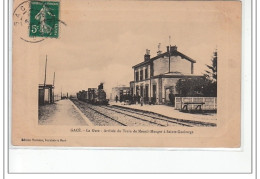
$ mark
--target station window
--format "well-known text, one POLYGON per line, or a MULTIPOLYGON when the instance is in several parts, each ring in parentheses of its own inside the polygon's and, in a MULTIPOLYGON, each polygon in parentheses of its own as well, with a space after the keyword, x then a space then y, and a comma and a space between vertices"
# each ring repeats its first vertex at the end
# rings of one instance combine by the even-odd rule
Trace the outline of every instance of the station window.
POLYGON ((143 70, 141 70, 140 73, 140 80, 143 80, 143 70))
POLYGON ((140 80, 139 79, 139 75, 138 71, 134 73, 137 75, 135 75, 136 77, 136 81, 140 80))
POLYGON ((144 97, 143 94, 143 86, 141 86, 140 89, 140 96, 144 97))
POLYGON ((145 79, 149 78, 148 77, 148 69, 146 67, 145 72, 145 79))

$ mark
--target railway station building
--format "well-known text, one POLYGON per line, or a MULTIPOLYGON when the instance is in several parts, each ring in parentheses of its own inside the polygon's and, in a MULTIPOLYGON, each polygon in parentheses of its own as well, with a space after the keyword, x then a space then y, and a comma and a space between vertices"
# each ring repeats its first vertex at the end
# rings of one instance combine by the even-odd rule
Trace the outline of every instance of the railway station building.
POLYGON ((150 51, 146 49, 146 53, 142 62, 137 64, 132 67, 134 71, 134 80, 130 82, 130 91, 133 96, 142 96, 144 100, 144 103, 163 104, 171 103, 172 98, 178 94, 176 90, 176 84, 178 80, 184 77, 199 77, 196 75, 194 75, 194 65, 196 62, 195 60, 178 51, 176 46, 167 46, 166 52, 158 51, 156 56, 151 58, 150 55, 150 51))

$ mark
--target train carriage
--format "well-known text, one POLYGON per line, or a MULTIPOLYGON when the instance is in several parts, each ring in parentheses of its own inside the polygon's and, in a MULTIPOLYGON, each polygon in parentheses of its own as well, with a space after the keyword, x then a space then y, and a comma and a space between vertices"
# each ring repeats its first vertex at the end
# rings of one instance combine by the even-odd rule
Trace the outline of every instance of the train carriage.
POLYGON ((77 95, 78 100, 93 104, 100 105, 107 105, 108 103, 108 99, 106 99, 106 93, 103 89, 103 84, 102 84, 97 87, 99 88, 88 88, 88 91, 83 90, 78 92, 77 95))

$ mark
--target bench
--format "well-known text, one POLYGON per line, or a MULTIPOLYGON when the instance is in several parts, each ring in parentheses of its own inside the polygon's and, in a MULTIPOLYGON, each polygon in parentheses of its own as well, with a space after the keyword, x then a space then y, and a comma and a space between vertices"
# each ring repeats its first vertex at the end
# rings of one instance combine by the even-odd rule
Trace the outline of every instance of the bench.
POLYGON ((188 105, 192 104, 190 105, 194 104, 197 105, 195 109, 196 110, 202 110, 202 105, 206 104, 203 102, 186 102, 182 104, 184 104, 184 107, 183 105, 182 110, 186 110, 187 112, 188 108, 188 105))

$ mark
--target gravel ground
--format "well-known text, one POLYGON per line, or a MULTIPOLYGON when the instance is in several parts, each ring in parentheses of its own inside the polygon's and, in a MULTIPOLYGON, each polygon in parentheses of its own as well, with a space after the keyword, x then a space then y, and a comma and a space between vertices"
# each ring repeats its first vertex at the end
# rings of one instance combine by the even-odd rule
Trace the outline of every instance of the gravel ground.
POLYGON ((93 105, 80 101, 73 99, 73 102, 80 110, 94 125, 99 126, 119 126, 117 125, 126 126, 185 126, 189 127, 198 126, 212 127, 216 126, 216 123, 202 121, 182 119, 170 117, 154 112, 137 109, 128 108, 124 106, 117 106, 93 105))
POLYGON ((79 101, 75 99, 72 100, 72 101, 80 110, 92 123, 93 125, 98 126, 122 126, 121 124, 106 117, 102 115, 97 113, 88 107, 86 103, 79 101))
POLYGON ((130 126, 160 126, 163 124, 157 124, 153 119, 147 120, 149 119, 145 119, 145 117, 141 115, 137 115, 132 113, 128 113, 123 111, 115 111, 111 110, 105 106, 92 105, 84 102, 73 99, 73 103, 86 115, 93 124, 93 125, 102 126, 113 126, 117 125, 130 126))
POLYGON ((103 106, 93 106, 93 105, 89 106, 90 104, 87 104, 88 106, 108 116, 109 116, 114 119, 126 125, 127 126, 161 126, 157 124, 156 124, 154 120, 149 119, 145 119, 145 117, 141 115, 137 115, 133 113, 126 112, 118 110, 111 110, 110 108, 103 106))
POLYGON ((135 113, 141 115, 145 117, 149 117, 149 116, 155 120, 157 121, 155 122, 160 122, 165 125, 166 122, 167 124, 167 126, 174 125, 192 126, 203 126, 212 127, 216 126, 216 123, 201 121, 193 120, 181 119, 170 117, 160 114, 149 111, 148 111, 137 109, 128 108, 123 106, 110 106, 111 108, 119 110, 122 110, 129 113, 135 113))
POLYGON ((162 117, 155 114, 147 115, 143 113, 138 113, 135 111, 129 111, 111 106, 106 106, 102 105, 102 106, 93 105, 80 101, 76 100, 78 99, 72 99, 73 103, 79 108, 84 115, 86 115, 93 124, 93 125, 102 126, 113 126, 117 125, 132 126, 182 126, 192 126, 175 121, 173 122, 168 119, 163 119, 162 121, 162 117))
POLYGON ((117 108, 113 106, 104 107, 106 108, 106 109, 115 111, 124 113, 124 114, 133 116, 139 118, 141 118, 149 123, 155 123, 159 125, 160 126, 180 126, 175 122, 171 122, 164 120, 163 121, 161 117, 155 115, 155 114, 148 115, 144 113, 140 113, 135 110, 128 110, 120 108, 117 108))

